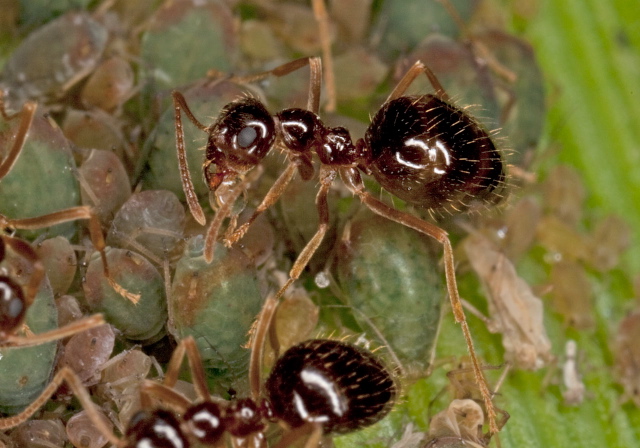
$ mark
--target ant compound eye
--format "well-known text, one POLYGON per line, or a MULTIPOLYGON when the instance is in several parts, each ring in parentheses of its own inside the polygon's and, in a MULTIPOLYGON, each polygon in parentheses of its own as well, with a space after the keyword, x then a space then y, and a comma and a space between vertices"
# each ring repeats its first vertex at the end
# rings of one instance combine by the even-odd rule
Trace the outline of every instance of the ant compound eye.
POLYGON ((275 126, 274 119, 260 102, 251 98, 246 98, 240 101, 228 104, 223 110, 217 122, 212 126, 207 147, 206 159, 218 166, 223 170, 227 169, 236 172, 245 172, 260 163, 271 147, 275 139, 275 126))
POLYGON ((19 285, 10 278, 6 276, 0 276, 0 328, 6 331, 14 330, 22 321, 26 312, 25 301, 22 289, 19 285))
POLYGON ((242 148, 248 148, 252 146, 258 136, 258 132, 257 132, 255 127, 249 126, 243 128, 238 135, 237 141, 238 145, 242 148))
POLYGON ((225 428, 223 424, 222 409, 218 404, 211 402, 205 401, 189 408, 183 418, 188 425, 191 433, 200 443, 208 445, 213 445, 219 441, 224 432, 225 428))

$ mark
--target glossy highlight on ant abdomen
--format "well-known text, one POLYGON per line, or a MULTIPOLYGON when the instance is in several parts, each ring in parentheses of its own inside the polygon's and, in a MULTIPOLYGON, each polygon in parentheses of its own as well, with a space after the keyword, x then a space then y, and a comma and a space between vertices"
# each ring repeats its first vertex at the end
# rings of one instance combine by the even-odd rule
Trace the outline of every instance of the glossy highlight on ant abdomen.
POLYGON ((387 102, 373 118, 363 142, 371 150, 371 162, 367 165, 376 180, 387 190, 396 196, 414 205, 430 209, 441 209, 454 211, 467 208, 473 201, 494 203, 498 202, 505 178, 502 158, 487 132, 471 117, 463 111, 432 95, 418 96, 403 96, 387 102))
POLYGON ((275 416, 294 427, 300 426, 307 422, 321 423, 324 433, 347 433, 375 423, 383 418, 391 409, 397 393, 395 383, 385 367, 370 353, 356 346, 333 340, 309 340, 291 348, 277 361, 266 383, 267 394, 275 416))

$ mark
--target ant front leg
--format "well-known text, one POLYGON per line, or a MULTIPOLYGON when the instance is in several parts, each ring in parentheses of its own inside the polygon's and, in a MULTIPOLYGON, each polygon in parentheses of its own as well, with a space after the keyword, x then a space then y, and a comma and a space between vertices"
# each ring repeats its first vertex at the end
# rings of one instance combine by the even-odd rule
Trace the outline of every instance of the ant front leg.
POLYGON ((19 156, 26 140, 27 135, 33 121, 37 107, 37 103, 33 102, 29 102, 25 103, 21 111, 15 115, 8 115, 5 110, 4 101, 4 94, 0 89, 0 113, 5 120, 11 120, 20 114, 20 124, 12 145, 6 156, 0 163, 0 179, 2 179, 10 172, 19 156))
MULTIPOLYGON (((310 151, 296 152, 290 151, 290 162, 285 170, 274 183, 250 218, 225 239, 225 244, 230 247, 244 236, 250 226, 261 214, 278 201, 295 174, 298 170, 304 180, 309 180, 314 174, 310 151)), ((279 77, 284 76, 307 65, 310 69, 310 84, 307 105, 307 110, 314 114, 318 114, 322 79, 322 64, 320 59, 316 57, 295 60, 278 67, 272 70, 244 78, 233 78, 246 82, 259 80, 271 75, 279 77)))
POLYGON ((489 419, 491 433, 499 431, 496 423, 496 412, 492 402, 492 396, 477 356, 459 294, 455 274, 455 266, 452 247, 447 232, 439 227, 413 215, 398 210, 385 204, 366 191, 359 173, 356 169, 348 168, 339 171, 346 186, 370 209, 375 213, 433 238, 442 244, 444 252, 444 264, 447 289, 455 321, 460 324, 471 359, 475 378, 483 398, 489 419))

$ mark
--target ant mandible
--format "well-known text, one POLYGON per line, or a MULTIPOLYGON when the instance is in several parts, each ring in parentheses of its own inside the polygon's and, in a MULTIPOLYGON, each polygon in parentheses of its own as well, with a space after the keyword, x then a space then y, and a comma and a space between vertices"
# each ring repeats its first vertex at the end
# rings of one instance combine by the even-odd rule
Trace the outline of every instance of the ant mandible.
POLYGON ((211 260, 216 239, 223 220, 231 215, 231 206, 248 185, 244 175, 258 165, 277 141, 288 155, 289 164, 272 186, 251 217, 237 229, 229 228, 224 242, 229 246, 241 239, 253 221, 278 200, 297 171, 304 181, 314 176, 312 158, 314 151, 320 161, 319 178, 320 186, 316 198, 319 221, 318 229, 297 258, 290 272, 290 278, 271 300, 278 300, 289 286, 299 277, 323 239, 329 224, 327 197, 332 182, 339 174, 348 189, 375 213, 432 237, 443 245, 446 284, 456 322, 460 324, 471 358, 475 376, 487 408, 491 432, 498 432, 490 392, 477 358, 458 292, 452 246, 445 230, 416 216, 387 205, 366 191, 359 171, 372 175, 384 189, 411 205, 432 211, 441 210, 456 212, 469 207, 473 201, 498 203, 505 180, 504 162, 488 133, 471 117, 453 104, 433 72, 419 60, 412 66, 394 89, 373 119, 365 135, 354 144, 348 130, 342 127, 325 127, 318 115, 321 84, 321 60, 316 57, 298 59, 253 76, 233 78, 243 82, 257 81, 271 75, 281 77, 309 64, 310 84, 307 109, 285 109, 272 116, 261 102, 254 98, 245 97, 226 105, 215 122, 208 127, 200 123, 190 110, 182 94, 173 91, 176 126, 177 151, 182 184, 192 216, 203 226, 206 220, 196 196, 187 166, 181 112, 185 114, 194 125, 209 135, 203 167, 205 180, 221 205, 211 223, 206 235, 205 259, 211 260), (435 94, 416 96, 402 96, 420 73, 427 75, 435 94))

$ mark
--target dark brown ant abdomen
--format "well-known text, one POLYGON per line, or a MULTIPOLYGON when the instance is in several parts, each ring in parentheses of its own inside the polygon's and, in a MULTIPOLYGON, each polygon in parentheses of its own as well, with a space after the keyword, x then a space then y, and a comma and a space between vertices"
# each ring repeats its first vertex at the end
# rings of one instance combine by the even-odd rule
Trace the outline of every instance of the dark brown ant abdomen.
POLYGON ((502 157, 486 131, 472 118, 459 109, 432 95, 399 97, 384 104, 372 120, 364 139, 358 146, 365 146, 372 152, 368 168, 379 183, 388 191, 411 204, 429 209, 457 211, 469 207, 473 201, 498 202, 505 177, 502 157))
POLYGON ((391 409, 397 392, 395 383, 387 369, 369 353, 353 345, 331 340, 309 340, 289 349, 276 363, 266 383, 267 394, 275 416, 295 428, 307 422, 321 423, 325 433, 347 433, 375 423, 384 417, 391 409))

